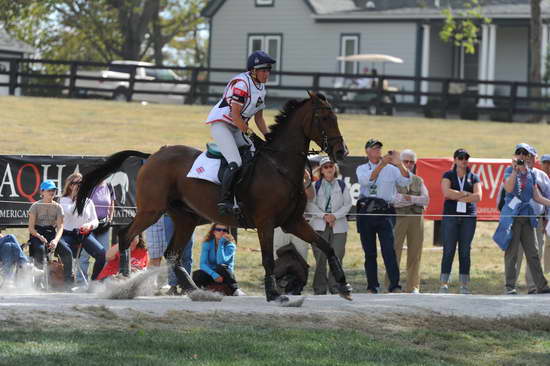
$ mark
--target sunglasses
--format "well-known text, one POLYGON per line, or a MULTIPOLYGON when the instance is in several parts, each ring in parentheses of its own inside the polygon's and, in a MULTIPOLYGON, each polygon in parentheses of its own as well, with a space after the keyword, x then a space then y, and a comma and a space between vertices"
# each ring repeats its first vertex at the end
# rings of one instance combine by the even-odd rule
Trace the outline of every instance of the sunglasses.
POLYGON ((334 168, 334 164, 326 164, 322 166, 323 169, 327 169, 334 168))
POLYGON ((415 161, 411 160, 403 160, 401 161, 405 164, 410 164, 408 163, 412 164, 415 164, 415 161))
POLYGON ((460 155, 462 156, 457 156, 458 161, 459 160, 463 160, 468 161, 469 159, 469 157, 465 155, 460 155))
POLYGON ((222 232, 229 233, 229 230, 224 228, 214 228, 214 231, 218 232, 222 232))
POLYGON ((71 185, 81 185, 82 183, 82 181, 74 181, 69 184, 71 185))
POLYGON ((527 150, 523 149, 518 149, 517 151, 516 149, 515 155, 521 155, 528 156, 529 154, 529 152, 527 150))

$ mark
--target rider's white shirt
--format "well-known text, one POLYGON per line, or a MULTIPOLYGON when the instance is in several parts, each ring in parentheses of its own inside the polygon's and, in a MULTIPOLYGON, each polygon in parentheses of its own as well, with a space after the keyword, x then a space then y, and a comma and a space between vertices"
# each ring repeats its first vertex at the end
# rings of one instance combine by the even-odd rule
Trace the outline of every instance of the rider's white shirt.
POLYGON ((265 84, 255 84, 248 71, 238 75, 231 79, 225 88, 224 93, 220 101, 213 107, 208 116, 206 123, 209 124, 222 121, 234 125, 230 112, 232 103, 237 103, 242 105, 241 115, 246 123, 259 111, 265 108, 265 101, 266 91, 265 84))

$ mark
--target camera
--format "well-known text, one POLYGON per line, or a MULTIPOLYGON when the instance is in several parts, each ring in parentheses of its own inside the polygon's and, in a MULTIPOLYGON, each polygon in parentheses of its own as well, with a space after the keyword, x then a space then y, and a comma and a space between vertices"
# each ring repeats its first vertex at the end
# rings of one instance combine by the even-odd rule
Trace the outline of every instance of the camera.
POLYGON ((522 166, 526 164, 525 163, 524 160, 518 159, 516 162, 516 163, 518 166, 522 166))

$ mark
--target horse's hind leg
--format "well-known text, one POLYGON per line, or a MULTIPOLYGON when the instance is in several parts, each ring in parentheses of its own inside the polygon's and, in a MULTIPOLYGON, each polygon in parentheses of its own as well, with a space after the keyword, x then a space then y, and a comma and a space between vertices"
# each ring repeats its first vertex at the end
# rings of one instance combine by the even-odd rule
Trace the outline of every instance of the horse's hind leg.
POLYGON ((301 239, 314 245, 322 251, 326 255, 330 269, 337 283, 338 291, 340 296, 351 301, 351 286, 348 284, 341 264, 333 249, 328 242, 315 232, 307 222, 303 219, 290 227, 285 227, 285 230, 301 239))
POLYGON ((152 210, 147 211, 138 211, 138 212, 132 221, 130 225, 119 231, 119 242, 120 264, 120 273, 124 276, 129 276, 130 270, 130 254, 128 249, 132 240, 150 226, 154 224, 162 216, 162 211, 152 210))
POLYGON ((174 234, 165 253, 165 257, 170 265, 172 266, 177 279, 178 284, 187 292, 197 289, 197 287, 187 270, 181 266, 181 260, 183 253, 189 242, 192 236, 194 230, 200 220, 198 216, 185 212, 178 208, 169 210, 169 213, 174 222, 174 234))
POLYGON ((273 238, 274 234, 274 228, 272 224, 258 226, 258 234, 261 246, 262 262, 265 272, 264 284, 266 297, 268 302, 273 301, 278 301, 283 302, 289 299, 285 296, 281 296, 276 287, 276 282, 273 274, 274 268, 273 238))

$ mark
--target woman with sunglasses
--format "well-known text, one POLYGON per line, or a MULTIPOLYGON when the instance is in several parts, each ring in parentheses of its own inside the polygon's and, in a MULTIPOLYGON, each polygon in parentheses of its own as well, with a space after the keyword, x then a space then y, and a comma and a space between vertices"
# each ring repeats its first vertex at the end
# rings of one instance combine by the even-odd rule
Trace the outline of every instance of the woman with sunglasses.
POLYGON ((482 197, 481 183, 479 177, 471 171, 468 165, 470 154, 464 149, 458 149, 453 153, 454 164, 452 169, 444 173, 441 184, 442 190, 445 199, 442 224, 443 236, 443 252, 440 279, 441 285, 439 293, 448 293, 450 276, 457 245, 459 253, 459 277, 461 294, 470 294, 470 255, 471 243, 475 233, 477 218, 476 202, 480 201, 482 197))
POLYGON ((57 188, 54 182, 50 180, 46 180, 40 184, 40 193, 41 199, 32 204, 29 210, 29 220, 28 227, 30 235, 29 255, 34 258, 34 263, 36 267, 42 269, 45 262, 47 252, 52 252, 61 259, 63 264, 64 278, 66 286, 72 286, 72 258, 70 248, 62 238, 64 226, 64 213, 60 204, 54 201, 57 192, 57 188))
MULTIPOLYGON (((345 246, 347 237, 348 225, 346 217, 352 206, 352 201, 349 189, 343 181, 338 178, 339 173, 338 166, 327 157, 323 157, 320 161, 319 167, 314 172, 314 176, 318 178, 314 186, 314 196, 312 200, 308 201, 307 211, 312 217, 309 223, 317 233, 330 243, 341 263, 345 254, 345 246)), ((316 266, 313 283, 314 294, 319 295, 323 295, 327 293, 327 288, 332 295, 338 293, 336 286, 336 282, 332 274, 328 273, 327 259, 323 252, 314 246, 313 251, 316 262, 316 266)))
POLYGON ((227 226, 219 224, 213 224, 203 240, 200 261, 200 269, 194 272, 192 276, 193 280, 198 287, 205 288, 215 284, 224 285, 226 290, 223 292, 237 296, 242 296, 246 294, 239 289, 234 273, 234 266, 236 247, 235 242, 227 226))
POLYGON ((64 229, 62 239, 68 243, 74 258, 78 257, 82 248, 95 259, 91 280, 96 280, 105 263, 105 249, 97 240, 91 232, 99 225, 94 203, 90 199, 86 199, 83 213, 79 216, 75 209, 75 201, 82 179, 81 173, 73 173, 66 179, 62 198, 61 196, 60 203, 65 213, 64 224, 64 229))

